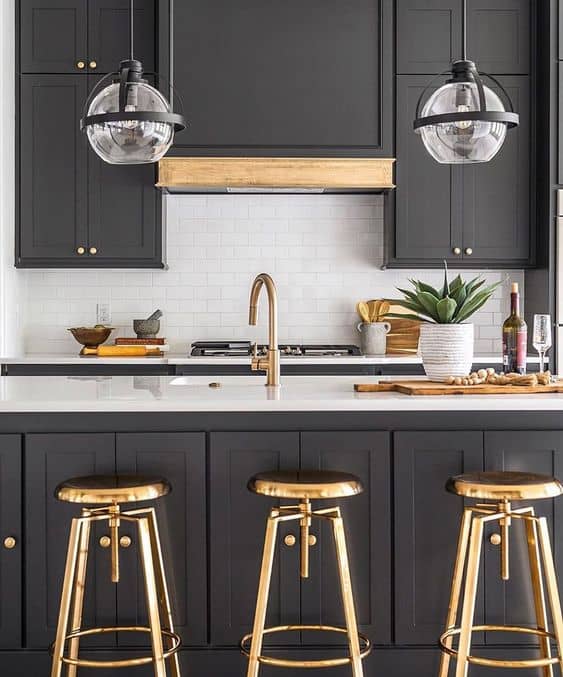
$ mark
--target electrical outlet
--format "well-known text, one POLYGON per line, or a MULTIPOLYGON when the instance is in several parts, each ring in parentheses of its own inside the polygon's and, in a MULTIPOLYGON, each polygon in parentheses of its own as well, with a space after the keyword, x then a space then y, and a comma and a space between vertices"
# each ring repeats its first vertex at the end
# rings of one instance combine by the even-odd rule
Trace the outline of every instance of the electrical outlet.
POLYGON ((102 324, 107 325, 111 324, 111 309, 109 301, 104 303, 97 303, 97 324, 102 324))

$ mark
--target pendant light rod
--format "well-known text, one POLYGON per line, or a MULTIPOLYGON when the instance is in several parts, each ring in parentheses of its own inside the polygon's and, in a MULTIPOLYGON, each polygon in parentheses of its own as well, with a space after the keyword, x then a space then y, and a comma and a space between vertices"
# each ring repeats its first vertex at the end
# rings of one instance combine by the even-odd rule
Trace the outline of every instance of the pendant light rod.
POLYGON ((134 0, 130 0, 129 14, 130 34, 130 60, 133 61, 134 59, 134 0))
POLYGON ((467 60, 467 0, 462 0, 462 60, 465 61, 467 60))

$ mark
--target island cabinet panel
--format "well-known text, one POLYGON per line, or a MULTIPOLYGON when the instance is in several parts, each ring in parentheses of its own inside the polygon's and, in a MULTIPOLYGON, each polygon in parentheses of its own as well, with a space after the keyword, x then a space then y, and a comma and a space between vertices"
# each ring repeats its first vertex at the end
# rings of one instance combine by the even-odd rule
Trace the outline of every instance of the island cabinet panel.
MULTIPOLYGON (((206 511, 205 433, 133 433, 116 435, 117 473, 164 477, 170 481, 173 490, 169 495, 147 504, 135 504, 135 508, 151 504, 156 510, 176 630, 181 635, 184 645, 204 645, 207 641, 207 624, 206 511)), ((123 522, 121 532, 131 538, 132 546, 121 549, 122 579, 117 587, 118 623, 128 625, 146 624, 146 614, 144 580, 138 549, 138 533, 134 525, 123 522)), ((147 645, 149 638, 129 636, 118 640, 131 646, 134 640, 147 645)))
MULTIPOLYGON (((306 469, 332 470, 349 472, 359 477, 365 490, 359 496, 313 502, 313 509, 340 506, 344 522, 357 616, 360 630, 378 644, 390 643, 391 634, 391 620, 390 477, 390 436, 386 431, 302 432, 301 437, 301 468, 306 469)), ((328 522, 315 520, 311 530, 317 537, 317 544, 310 549, 311 563, 310 578, 301 580, 301 616, 304 623, 345 626, 332 529, 328 522)), ((318 633, 304 633, 304 640, 319 645, 318 633)), ((332 639, 342 644, 342 637, 327 635, 321 639, 325 645, 332 639)), ((298 539, 298 528, 294 525, 293 531, 298 539)))
MULTIPOLYGON (((410 431, 394 433, 394 481, 395 521, 394 525, 395 609, 395 640, 397 644, 435 644, 443 629, 447 611, 460 522, 464 505, 463 500, 445 492, 445 483, 450 476, 466 472, 483 470, 483 433, 470 431, 410 431)), ((484 588, 482 584, 478 590, 476 618, 482 620, 484 588)))
MULTIPOLYGON (((25 533, 26 627, 28 647, 45 649, 53 641, 55 634, 71 519, 80 515, 80 505, 60 502, 55 499, 54 492, 59 483, 71 477, 100 474, 113 474, 115 470, 115 435, 110 433, 78 433, 60 434, 28 434, 25 439, 25 533)), ((114 625, 116 621, 115 586, 110 579, 109 551, 98 547, 99 538, 105 533, 103 527, 97 526, 92 532, 85 599, 84 626, 114 625)), ((107 635, 103 639, 89 640, 85 645, 113 645, 113 635, 107 635)))
POLYGON ((18 648, 21 644, 22 636, 21 630, 22 626, 22 544, 21 521, 21 435, 0 435, 0 533, 2 541, 0 545, 0 649, 18 648), (5 539, 12 537, 16 544, 12 547, 7 547, 5 539))
MULTIPOLYGON (((299 468, 299 432, 216 432, 209 435, 209 462, 210 586, 210 643, 218 645, 237 645, 243 635, 251 631, 254 615, 267 516, 271 508, 280 503, 277 499, 255 495, 247 490, 247 483, 250 477, 260 471, 299 468)), ((278 548, 273 568, 267 625, 274 626, 298 622, 300 601, 298 548, 285 546, 284 537, 295 529, 293 525, 282 524, 279 528, 277 543, 278 548)), ((276 635, 273 644, 292 643, 299 641, 288 633, 276 635)))
POLYGON ((190 123, 188 129, 176 135, 172 155, 193 155, 378 156, 391 156, 393 143, 392 73, 393 5, 392 0, 310 0, 306 3, 296 0, 263 3, 256 0, 186 0, 175 3, 172 25, 172 47, 174 88, 190 99, 186 114, 190 123))
MULTIPOLYGON (((517 625, 535 625, 533 597, 530 583, 529 564, 525 531, 520 521, 514 519, 510 528, 510 579, 503 582, 500 577, 500 547, 491 544, 489 540, 492 533, 499 532, 498 525, 488 525, 485 530, 485 571, 487 586, 485 613, 487 623, 517 625)), ((532 472, 563 478, 563 430, 553 431, 493 431, 485 433, 485 469, 532 472)), ((519 502, 519 506, 532 505, 537 515, 547 516, 556 568, 560 573, 563 566, 563 536, 561 529, 563 518, 563 502, 561 498, 546 500, 519 502)), ((526 643, 527 638, 499 632, 487 634, 487 643, 526 643)))

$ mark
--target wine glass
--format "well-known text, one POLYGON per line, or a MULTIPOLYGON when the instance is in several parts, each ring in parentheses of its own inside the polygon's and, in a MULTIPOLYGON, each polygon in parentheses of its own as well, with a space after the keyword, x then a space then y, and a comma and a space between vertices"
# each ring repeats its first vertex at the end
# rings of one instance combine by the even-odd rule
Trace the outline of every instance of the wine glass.
POLYGON ((534 314, 533 334, 533 338, 532 342, 535 349, 538 351, 540 359, 540 372, 544 372, 545 357, 546 353, 552 345, 551 319, 549 314, 534 314))

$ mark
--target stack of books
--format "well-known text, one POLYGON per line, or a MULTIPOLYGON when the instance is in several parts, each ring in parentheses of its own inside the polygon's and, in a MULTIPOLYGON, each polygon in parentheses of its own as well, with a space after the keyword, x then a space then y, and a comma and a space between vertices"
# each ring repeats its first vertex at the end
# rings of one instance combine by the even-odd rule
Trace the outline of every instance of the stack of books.
POLYGON ((156 338, 143 338, 117 337, 114 342, 115 347, 122 348, 124 353, 128 351, 131 348, 145 348, 147 356, 163 356, 165 352, 169 351, 170 347, 165 338, 158 337, 156 338))

